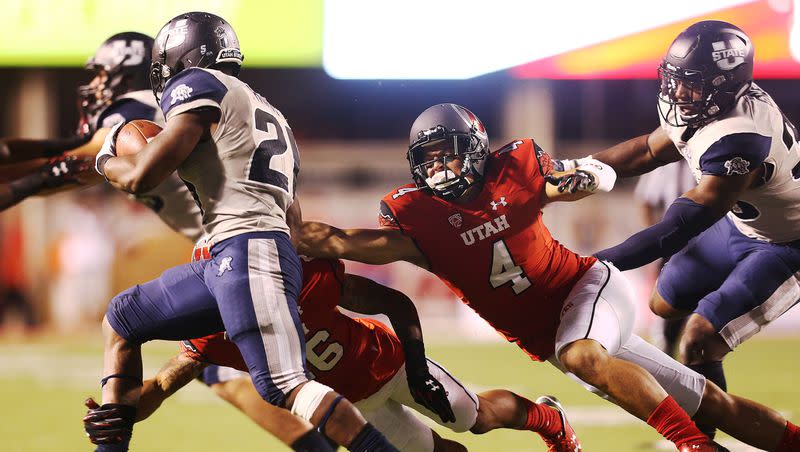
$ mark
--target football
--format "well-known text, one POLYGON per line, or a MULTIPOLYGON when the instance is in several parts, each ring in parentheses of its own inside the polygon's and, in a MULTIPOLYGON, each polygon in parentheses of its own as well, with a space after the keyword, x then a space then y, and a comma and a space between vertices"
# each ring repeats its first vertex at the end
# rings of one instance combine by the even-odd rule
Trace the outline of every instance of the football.
POLYGON ((162 130, 160 126, 151 121, 145 120, 134 120, 125 124, 120 130, 116 138, 116 152, 118 156, 124 156, 138 153, 146 144, 162 130))

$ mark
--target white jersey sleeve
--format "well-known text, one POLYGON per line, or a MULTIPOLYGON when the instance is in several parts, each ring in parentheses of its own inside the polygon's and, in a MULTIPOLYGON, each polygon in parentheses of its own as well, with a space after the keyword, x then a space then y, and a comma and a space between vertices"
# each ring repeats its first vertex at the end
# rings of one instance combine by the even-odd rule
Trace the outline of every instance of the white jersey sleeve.
POLYGON ((788 121, 770 96, 754 84, 748 92, 740 98, 734 109, 723 117, 697 128, 671 126, 662 120, 662 126, 686 160, 695 178, 698 182, 703 175, 727 176, 747 173, 761 167, 764 174, 759 182, 745 191, 728 215, 741 233, 749 237, 765 241, 780 243, 800 240, 800 148, 794 126, 788 121))
POLYGON ((160 104, 168 123, 175 117, 186 112, 203 108, 217 109, 221 113, 218 125, 210 140, 200 143, 177 170, 197 202, 202 214, 204 230, 212 243, 243 233, 261 231, 281 231, 289 233, 285 218, 287 209, 293 200, 296 178, 299 168, 299 153, 291 129, 282 114, 241 80, 215 70, 192 68, 183 71, 170 79, 165 88, 160 104))

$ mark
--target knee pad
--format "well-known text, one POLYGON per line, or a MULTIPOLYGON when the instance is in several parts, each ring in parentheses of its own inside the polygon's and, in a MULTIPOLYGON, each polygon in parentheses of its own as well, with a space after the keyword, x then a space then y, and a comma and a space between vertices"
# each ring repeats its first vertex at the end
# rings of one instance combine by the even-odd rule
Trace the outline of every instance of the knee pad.
MULTIPOLYGON (((125 313, 132 314, 132 305, 135 305, 138 294, 138 290, 134 287, 123 292, 117 295, 109 302, 105 317, 111 327, 115 333, 129 342, 141 345, 144 341, 136 334, 137 325, 129 321, 125 313)), ((138 317, 133 316, 133 318, 138 320, 138 317)))
POLYGON ((326 394, 334 391, 330 388, 313 380, 304 384, 299 390, 290 409, 291 413, 300 417, 310 422, 313 415, 321 403, 326 394))

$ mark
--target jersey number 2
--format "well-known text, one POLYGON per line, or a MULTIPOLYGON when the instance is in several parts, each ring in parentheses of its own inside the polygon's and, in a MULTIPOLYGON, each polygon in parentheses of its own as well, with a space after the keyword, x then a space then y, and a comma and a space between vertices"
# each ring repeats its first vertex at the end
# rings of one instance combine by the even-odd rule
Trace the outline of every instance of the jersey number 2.
POLYGON ((293 154, 293 172, 295 179, 299 171, 299 151, 291 130, 288 126, 284 128, 275 116, 261 109, 255 109, 255 126, 257 130, 264 132, 262 141, 258 145, 253 155, 248 176, 249 180, 275 186, 293 195, 294 187, 290 190, 288 176, 282 172, 270 168, 270 162, 272 158, 284 154, 290 146, 293 154))
POLYGON ((520 266, 515 263, 509 251, 507 246, 503 240, 499 240, 493 243, 493 253, 491 270, 489 281, 493 288, 497 288, 507 283, 511 282, 511 287, 516 294, 520 294, 531 286, 530 280, 527 277, 520 266))

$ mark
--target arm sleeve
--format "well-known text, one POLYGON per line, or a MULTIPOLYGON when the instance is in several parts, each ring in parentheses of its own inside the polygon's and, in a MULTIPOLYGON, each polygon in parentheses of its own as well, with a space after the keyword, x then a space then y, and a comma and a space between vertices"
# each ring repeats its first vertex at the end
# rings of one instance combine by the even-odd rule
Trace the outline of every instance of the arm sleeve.
POLYGON ((198 68, 191 68, 181 72, 168 81, 161 99, 161 108, 167 120, 181 113, 200 108, 207 107, 221 109, 220 104, 228 91, 224 84, 211 73, 198 68))
POLYGON ((718 221, 719 217, 713 213, 709 207, 699 204, 687 198, 681 197, 674 201, 666 212, 662 221, 632 236, 620 244, 594 254, 598 259, 610 262, 623 271, 643 266, 661 257, 668 257, 683 248, 694 237, 718 221))

